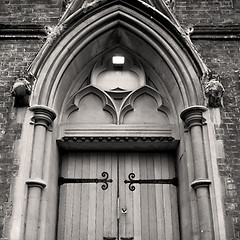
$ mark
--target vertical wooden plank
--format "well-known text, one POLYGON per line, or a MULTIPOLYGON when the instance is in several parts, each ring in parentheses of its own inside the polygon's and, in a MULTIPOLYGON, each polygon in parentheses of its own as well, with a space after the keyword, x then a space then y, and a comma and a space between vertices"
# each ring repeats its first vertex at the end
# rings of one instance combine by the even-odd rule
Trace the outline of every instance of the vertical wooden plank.
MULTIPOLYGON (((171 239, 176 240, 180 239, 179 228, 179 222, 178 211, 178 207, 177 202, 178 204, 177 197, 177 187, 172 185, 170 187, 170 194, 171 202, 172 214, 173 238, 171 239)), ((169 168, 169 174, 170 178, 174 178, 176 175, 175 167, 174 156, 170 154, 169 154, 168 158, 169 168)))
MULTIPOLYGON (((58 188, 60 188, 59 202, 58 222, 58 238, 59 240, 63 240, 64 239, 64 235, 66 212, 66 202, 67 190, 67 186, 65 185, 63 185, 58 188)), ((64 154, 62 159, 61 170, 61 176, 67 176, 68 166, 68 154, 64 154)))
MULTIPOLYGON (((104 236, 107 237, 112 237, 112 220, 111 216, 113 208, 113 201, 111 192, 112 188, 111 184, 108 189, 104 191, 104 220, 103 218, 104 224, 104 236)), ((105 171, 112 175, 112 170, 111 153, 105 153, 105 171)))
POLYGON ((127 213, 125 214, 121 214, 122 217, 126 219, 126 230, 124 238, 125 237, 132 237, 134 236, 133 229, 133 206, 133 195, 134 193, 124 186, 124 180, 128 178, 128 174, 132 172, 133 172, 133 154, 131 153, 124 153, 125 167, 124 179, 121 183, 121 185, 123 188, 125 192, 126 200, 125 198, 125 203, 122 204, 120 208, 125 207, 127 208, 127 213))
MULTIPOLYGON (((73 223, 72 239, 76 239, 79 238, 80 230, 79 232, 80 220, 79 216, 81 215, 80 212, 81 201, 80 197, 81 193, 81 184, 73 184, 74 186, 74 193, 73 212, 73 216, 72 225, 73 223)), ((75 152, 75 168, 74 175, 68 177, 81 178, 82 178, 82 154, 78 152, 75 152)))
MULTIPOLYGON (((66 206, 65 231, 64 235, 64 239, 72 239, 72 224, 73 208, 73 204, 74 188, 74 184, 67 184, 67 189, 66 206)), ((68 168, 67 177, 72 176, 74 175, 75 163, 75 154, 71 152, 69 154, 68 164, 68 168)))
MULTIPOLYGON (((149 238, 150 240, 154 240, 157 239, 157 230, 156 221, 157 223, 156 214, 156 195, 155 184, 148 184, 147 187, 148 192, 148 196, 149 222, 149 238)), ((147 179, 155 179, 154 170, 154 162, 153 153, 147 153, 146 156, 147 156, 146 160, 147 166, 147 179)))
POLYGON ((119 186, 120 204, 119 208, 120 214, 120 220, 119 231, 120 237, 125 237, 126 233, 126 217, 121 215, 121 209, 123 205, 126 205, 126 193, 124 184, 125 176, 125 166, 126 162, 125 161, 125 157, 124 153, 119 153, 119 186))
MULTIPOLYGON (((157 184, 156 187, 156 211, 157 217, 156 215, 157 221, 157 238, 155 239, 165 239, 165 221, 164 217, 165 215, 164 211, 165 211, 163 203, 163 185, 161 184, 157 184)), ((162 179, 162 166, 160 156, 161 156, 160 153, 155 153, 154 156, 154 160, 155 166, 154 170, 155 174, 155 179, 162 179)))
MULTIPOLYGON (((88 233, 88 217, 89 199, 89 184, 82 184, 81 195, 81 206, 80 225, 81 225, 80 229, 80 233, 81 239, 87 239, 88 233)), ((90 174, 90 163, 89 152, 83 152, 83 170, 82 174, 83 178, 89 178, 90 174)))
MULTIPOLYGON (((140 208, 141 210, 140 201, 140 186, 137 186, 135 190, 132 194, 133 194, 133 216, 134 234, 134 239, 141 240, 142 240, 141 231, 141 213, 140 208)), ((133 159, 132 157, 133 165, 133 171, 135 174, 137 179, 141 178, 140 177, 139 160, 139 153, 133 153, 133 159)), ((127 184, 126 186, 126 190, 130 192, 130 191, 127 184)), ((127 176, 128 178, 128 175, 127 176)))
MULTIPOLYGON (((170 190, 170 186, 166 184, 164 184, 163 187, 163 197, 165 213, 164 215, 165 219, 165 229, 166 239, 172 240, 173 233, 172 230, 172 212, 171 205, 170 190)), ((163 153, 162 156, 162 177, 166 179, 170 178, 169 177, 168 158, 168 154, 167 153, 163 153)))
MULTIPOLYGON (((88 213, 88 238, 86 239, 95 239, 95 229, 96 225, 95 221, 96 213, 96 188, 101 186, 97 186, 97 184, 92 184, 89 184, 89 201, 88 199, 89 204, 88 213)), ((90 178, 101 178, 101 174, 96 172, 97 168, 96 170, 97 157, 95 152, 91 153, 90 154, 90 175, 89 173, 90 178)))
MULTIPOLYGON (((102 240, 104 235, 103 230, 104 232, 104 196, 104 192, 101 187, 102 186, 97 186, 97 194, 96 213, 96 239, 98 240, 102 240)), ((97 155, 97 171, 98 175, 101 175, 104 170, 105 172, 105 162, 103 152, 98 152, 97 155)))
MULTIPOLYGON (((148 185, 144 184, 136 187, 140 187, 141 203, 141 220, 142 226, 141 224, 142 235, 142 239, 147 240, 149 239, 149 218, 148 199, 147 186, 148 185)), ((140 179, 147 179, 147 171, 146 154, 144 153, 140 153, 140 179)))
POLYGON ((110 174, 109 172, 109 178, 110 178, 114 181, 111 183, 109 183, 110 188, 109 188, 111 192, 112 196, 112 211, 111 215, 112 227, 112 236, 117 236, 117 191, 118 187, 117 184, 118 178, 117 180, 118 173, 117 175, 118 168, 117 164, 118 160, 118 154, 114 152, 112 152, 112 161, 111 159, 112 165, 112 170, 110 174))

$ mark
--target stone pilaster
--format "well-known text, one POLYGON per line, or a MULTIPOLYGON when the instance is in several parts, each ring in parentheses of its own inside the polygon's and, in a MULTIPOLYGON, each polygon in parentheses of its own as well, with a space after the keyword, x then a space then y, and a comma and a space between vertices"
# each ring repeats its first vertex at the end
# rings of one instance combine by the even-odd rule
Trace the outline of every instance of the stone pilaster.
POLYGON ((198 214, 199 226, 200 240, 213 240, 212 215, 209 193, 209 186, 211 182, 208 178, 205 156, 205 153, 203 139, 203 133, 202 126, 204 123, 203 112, 207 110, 207 108, 203 106, 195 106, 185 109, 180 115, 182 119, 185 123, 190 133, 191 138, 192 150, 194 166, 195 179, 191 185, 196 193, 197 198, 198 214))
POLYGON ((42 190, 46 185, 42 178, 43 174, 44 154, 46 133, 49 127, 56 116, 55 112, 51 108, 44 106, 39 105, 28 108, 35 113, 32 120, 34 121, 34 135, 32 151, 32 159, 31 166, 30 177, 27 181, 28 188, 28 199, 26 221, 25 240, 38 240, 38 230, 41 195, 42 190))

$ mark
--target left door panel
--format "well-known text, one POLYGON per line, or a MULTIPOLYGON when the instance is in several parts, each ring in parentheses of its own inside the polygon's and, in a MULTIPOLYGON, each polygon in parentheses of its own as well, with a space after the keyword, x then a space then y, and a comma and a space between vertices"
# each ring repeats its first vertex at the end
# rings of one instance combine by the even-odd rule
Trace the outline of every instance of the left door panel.
POLYGON ((105 190, 101 189, 102 183, 69 183, 60 186, 58 221, 58 240, 101 240, 105 237, 110 237, 117 236, 117 156, 114 152, 68 152, 62 155, 61 173, 61 177, 68 178, 85 178, 87 179, 102 178, 102 173, 107 172, 113 181, 112 183, 108 183, 108 188, 105 190))

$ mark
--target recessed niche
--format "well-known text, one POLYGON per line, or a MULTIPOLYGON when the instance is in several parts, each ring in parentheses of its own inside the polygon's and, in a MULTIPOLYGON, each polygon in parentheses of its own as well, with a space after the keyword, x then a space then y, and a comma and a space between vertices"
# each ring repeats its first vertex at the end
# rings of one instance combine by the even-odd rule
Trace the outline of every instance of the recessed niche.
POLYGON ((140 87, 140 79, 138 75, 132 71, 117 71, 111 70, 107 71, 107 70, 100 73, 97 78, 97 87, 107 91, 113 91, 117 89, 122 89, 123 91, 127 91, 136 89, 140 87))

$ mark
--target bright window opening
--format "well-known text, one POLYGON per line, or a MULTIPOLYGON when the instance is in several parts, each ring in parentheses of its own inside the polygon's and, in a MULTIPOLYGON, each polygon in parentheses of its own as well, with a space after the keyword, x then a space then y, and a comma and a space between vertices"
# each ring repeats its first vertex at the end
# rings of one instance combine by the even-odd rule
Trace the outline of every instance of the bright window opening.
POLYGON ((112 63, 116 65, 123 65, 125 62, 125 57, 123 56, 113 56, 112 59, 112 63))

